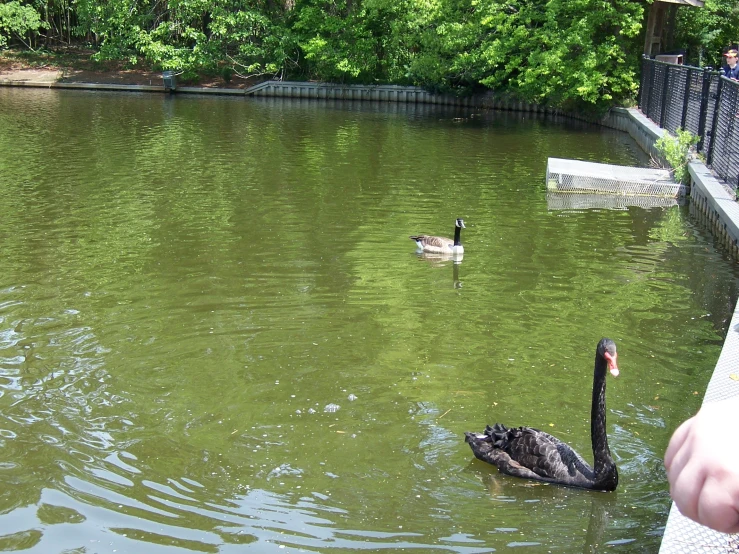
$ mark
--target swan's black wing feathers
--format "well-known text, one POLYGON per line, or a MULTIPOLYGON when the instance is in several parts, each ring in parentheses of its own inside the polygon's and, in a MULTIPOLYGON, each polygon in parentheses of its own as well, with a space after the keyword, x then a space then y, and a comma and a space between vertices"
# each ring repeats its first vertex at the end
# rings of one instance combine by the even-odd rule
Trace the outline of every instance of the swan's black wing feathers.
POLYGON ((496 423, 493 427, 488 426, 483 434, 466 433, 466 439, 477 458, 497 466, 501 472, 516 476, 577 486, 587 486, 594 478, 594 471, 573 449, 552 435, 537 429, 527 427, 509 428, 496 423))

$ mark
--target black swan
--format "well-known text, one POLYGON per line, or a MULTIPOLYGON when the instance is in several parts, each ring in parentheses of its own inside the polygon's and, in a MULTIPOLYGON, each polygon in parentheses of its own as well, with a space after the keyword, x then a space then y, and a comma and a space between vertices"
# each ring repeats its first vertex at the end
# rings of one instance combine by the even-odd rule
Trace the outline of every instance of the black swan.
POLYGON ((410 236, 410 239, 415 241, 419 249, 431 253, 445 253, 449 254, 460 255, 464 253, 464 249, 460 241, 461 228, 465 228, 463 219, 459 218, 455 222, 455 231, 454 240, 445 237, 424 235, 410 236))
POLYGON ((604 337, 597 345, 594 370, 591 415, 591 435, 594 463, 593 468, 568 445, 547 433, 530 427, 508 428, 498 422, 491 427, 487 426, 484 433, 465 433, 466 439, 478 459, 496 465, 501 472, 514 476, 576 487, 606 491, 614 491, 618 483, 618 472, 608 446, 606 431, 606 368, 615 378, 618 374, 616 343, 604 337))

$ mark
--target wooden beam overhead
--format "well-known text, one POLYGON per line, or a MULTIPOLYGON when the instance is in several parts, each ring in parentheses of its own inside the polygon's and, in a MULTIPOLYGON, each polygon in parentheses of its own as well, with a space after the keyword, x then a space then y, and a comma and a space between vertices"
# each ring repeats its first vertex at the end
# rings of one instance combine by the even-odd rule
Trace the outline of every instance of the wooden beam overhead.
POLYGON ((659 2, 675 4, 697 7, 704 7, 705 2, 701 0, 654 0, 659 2))

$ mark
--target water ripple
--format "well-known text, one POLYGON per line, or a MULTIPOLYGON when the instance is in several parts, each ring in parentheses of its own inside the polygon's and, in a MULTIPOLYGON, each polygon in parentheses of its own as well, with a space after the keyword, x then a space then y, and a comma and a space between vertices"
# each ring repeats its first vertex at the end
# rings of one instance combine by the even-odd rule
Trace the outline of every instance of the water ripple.
POLYGON ((424 107, 80 93, 73 91, 0 91, 0 143, 5 153, 0 201, 3 256, 0 262, 0 436, 5 494, 0 496, 0 549, 36 551, 146 551, 260 552, 273 549, 489 552, 512 549, 580 551, 595 543, 636 550, 654 550, 670 503, 658 460, 671 429, 695 408, 716 358, 737 293, 737 270, 717 253, 710 238, 692 224, 683 208, 555 211, 547 206, 543 163, 549 155, 633 165, 643 160, 628 137, 592 126, 524 114, 424 107), (617 338, 623 378, 609 385, 609 430, 625 486, 609 498, 512 480, 473 460, 461 434, 495 420, 551 428, 587 455, 592 347, 601 335, 617 338), (418 256, 409 234, 450 234, 455 217, 465 217, 465 259, 455 261, 418 256))

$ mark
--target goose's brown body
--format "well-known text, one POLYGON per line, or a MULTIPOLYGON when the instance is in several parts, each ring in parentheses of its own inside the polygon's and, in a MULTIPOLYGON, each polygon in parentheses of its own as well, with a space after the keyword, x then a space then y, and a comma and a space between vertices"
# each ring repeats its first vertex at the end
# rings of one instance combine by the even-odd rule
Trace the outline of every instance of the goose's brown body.
POLYGON ((499 423, 487 427, 483 433, 465 433, 467 442, 478 459, 496 465, 501 472, 519 477, 584 488, 609 491, 615 490, 618 483, 618 473, 607 443, 605 406, 606 372, 609 368, 614 377, 618 375, 616 344, 608 338, 599 342, 596 353, 591 411, 591 437, 594 459, 592 467, 566 443, 543 431, 528 427, 509 428, 499 423))
POLYGON ((439 253, 451 252, 454 245, 454 240, 445 237, 426 235, 416 235, 408 237, 413 240, 414 240, 421 249, 426 252, 439 253))
POLYGON ((454 239, 450 239, 445 237, 429 235, 415 235, 408 237, 416 242, 418 248, 425 252, 432 253, 451 254, 460 255, 464 253, 464 249, 461 243, 460 238, 461 229, 465 228, 464 221, 459 217, 455 222, 455 232, 454 239))

